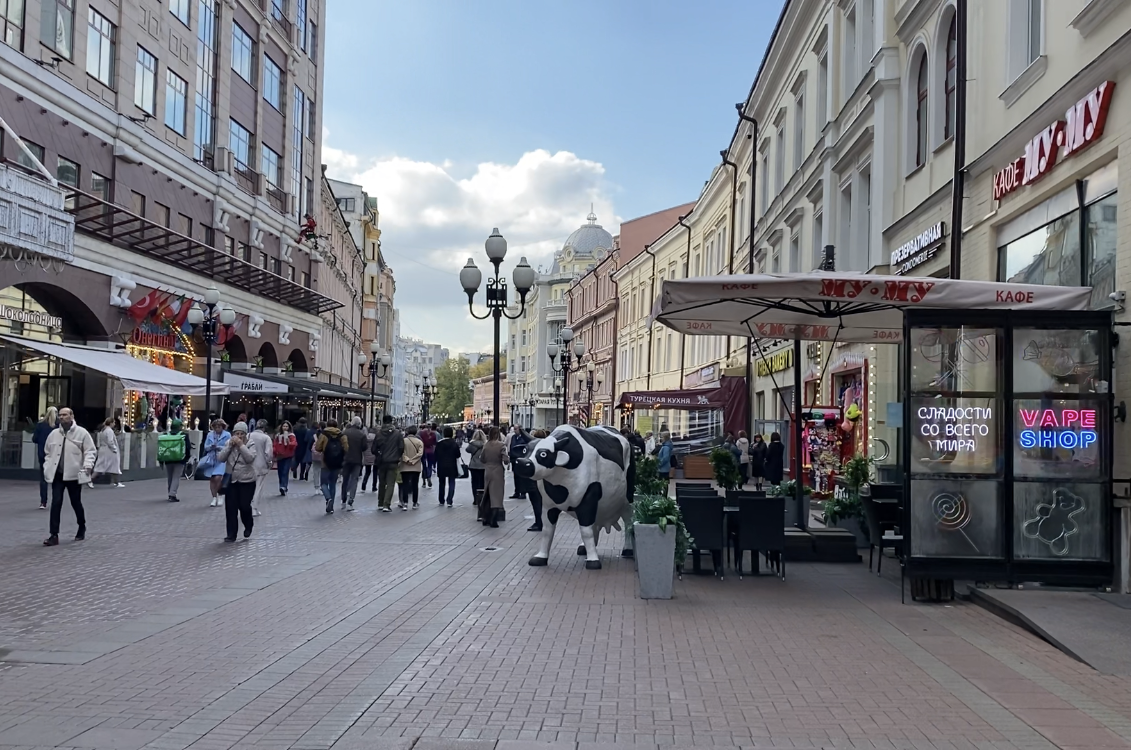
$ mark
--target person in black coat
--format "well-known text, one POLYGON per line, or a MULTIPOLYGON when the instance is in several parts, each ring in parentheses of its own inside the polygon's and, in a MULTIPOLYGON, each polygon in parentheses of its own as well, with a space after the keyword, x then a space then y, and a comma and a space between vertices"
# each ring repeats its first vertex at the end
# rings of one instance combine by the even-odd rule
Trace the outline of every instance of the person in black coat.
POLYGON ((455 482, 460 473, 459 468, 461 457, 461 450, 460 445, 454 438, 454 429, 449 426, 443 428, 443 439, 438 442, 435 449, 436 475, 439 483, 438 498, 442 506, 445 502, 450 508, 453 504, 455 489, 455 482), (445 497, 445 482, 447 482, 447 491, 445 497))
POLYGON ((783 481, 784 469, 784 446, 779 433, 773 432, 766 450, 765 467, 765 478, 770 483, 777 486, 783 481))
POLYGON ((308 478, 311 463, 310 452, 312 445, 311 432, 308 427, 305 417, 301 417, 295 425, 293 430, 296 441, 294 457, 291 469, 292 473, 292 478, 304 480, 308 478))

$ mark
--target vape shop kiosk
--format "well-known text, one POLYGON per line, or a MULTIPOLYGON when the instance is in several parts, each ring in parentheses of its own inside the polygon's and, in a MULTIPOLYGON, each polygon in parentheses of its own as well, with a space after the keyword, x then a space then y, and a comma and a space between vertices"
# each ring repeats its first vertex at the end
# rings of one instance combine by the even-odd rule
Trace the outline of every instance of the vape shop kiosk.
MULTIPOLYGON (((902 558, 913 596, 948 596, 957 580, 1105 585, 1113 578, 1112 423, 1112 321, 1110 313, 1091 311, 1091 288, 821 272, 794 274, 705 277, 663 282, 656 320, 685 334, 791 339, 799 361, 801 340, 885 343, 901 346, 900 398, 903 408, 900 458, 903 470, 902 558)), ((802 414, 800 382, 795 382, 794 422, 802 414)), ((799 476, 800 443, 794 453, 793 476, 799 476)))

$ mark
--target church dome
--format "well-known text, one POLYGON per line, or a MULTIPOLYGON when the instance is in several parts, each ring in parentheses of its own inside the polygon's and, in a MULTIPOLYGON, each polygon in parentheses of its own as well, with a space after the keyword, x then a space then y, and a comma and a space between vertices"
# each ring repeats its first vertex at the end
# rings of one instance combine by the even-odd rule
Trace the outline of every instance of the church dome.
POLYGON ((588 223, 583 225, 572 233, 567 239, 563 247, 563 252, 571 252, 574 257, 593 257, 599 254, 602 257, 610 252, 613 246, 613 239, 610 233, 597 223, 597 216, 591 211, 587 218, 588 223))

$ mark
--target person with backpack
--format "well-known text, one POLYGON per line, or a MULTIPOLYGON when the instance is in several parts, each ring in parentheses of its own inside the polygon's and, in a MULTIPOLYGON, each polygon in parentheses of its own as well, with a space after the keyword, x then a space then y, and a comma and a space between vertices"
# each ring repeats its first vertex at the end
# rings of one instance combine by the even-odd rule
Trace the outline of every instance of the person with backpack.
POLYGON ((381 512, 391 512, 391 504, 393 493, 396 487, 396 478, 405 449, 404 436, 394 425, 392 415, 386 414, 383 418, 382 427, 375 440, 375 449, 378 478, 378 490, 379 508, 381 512))
POLYGON ((345 436, 348 446, 345 457, 342 484, 342 495, 341 500, 343 510, 354 511, 353 507, 364 459, 364 454, 367 448, 367 435, 360 416, 354 416, 350 426, 345 429, 345 436))
POLYGON ((191 439, 187 432, 183 432, 183 422, 179 419, 174 419, 171 423, 169 432, 159 435, 157 457, 158 463, 162 464, 165 468, 167 479, 168 502, 179 502, 177 495, 181 478, 183 474, 185 465, 192 452, 192 446, 191 439))
POLYGON ((331 419, 326 421, 326 426, 322 431, 314 448, 315 452, 321 454, 322 459, 321 478, 321 490, 326 502, 326 514, 333 514, 336 488, 338 479, 343 466, 348 448, 348 440, 338 427, 336 420, 331 419))
POLYGON ((307 440, 309 447, 308 457, 310 463, 308 476, 313 488, 312 495, 322 495, 321 482, 321 473, 323 465, 323 457, 321 452, 315 449, 325 427, 325 422, 318 422, 309 430, 307 440))

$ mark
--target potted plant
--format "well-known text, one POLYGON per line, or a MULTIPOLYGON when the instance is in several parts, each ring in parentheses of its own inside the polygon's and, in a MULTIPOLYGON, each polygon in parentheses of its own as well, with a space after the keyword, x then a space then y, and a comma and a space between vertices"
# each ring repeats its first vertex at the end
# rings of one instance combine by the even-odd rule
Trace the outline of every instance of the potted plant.
POLYGON ((846 529, 856 537, 858 549, 869 547, 868 531, 865 524, 861 494, 868 494, 872 463, 871 459, 860 455, 856 455, 844 462, 832 498, 826 501, 824 505, 825 520, 828 525, 846 529))
POLYGON ((782 482, 776 487, 772 485, 767 489, 767 494, 773 496, 781 496, 785 498, 786 516, 786 525, 791 527, 800 525, 803 513, 808 513, 812 489, 806 485, 802 486, 804 501, 803 507, 799 508, 793 500, 796 496, 796 481, 791 479, 782 482))
POLYGON ((678 504, 666 495, 639 495, 633 505, 633 527, 639 596, 643 599, 671 599, 677 565, 682 570, 682 564, 693 541, 687 531, 678 504))
POLYGON ((718 447, 712 450, 709 458, 714 474, 715 481, 724 491, 739 490, 742 485, 742 476, 738 465, 732 452, 724 447, 718 447))
POLYGON ((659 476, 658 467, 658 459, 654 456, 640 456, 636 461, 635 487, 634 492, 635 496, 656 495, 663 496, 668 494, 668 481, 659 476))

